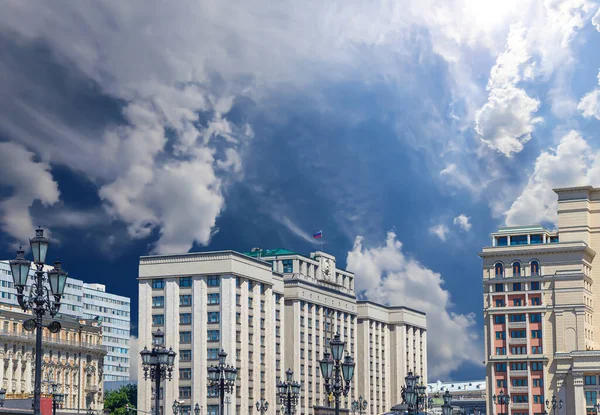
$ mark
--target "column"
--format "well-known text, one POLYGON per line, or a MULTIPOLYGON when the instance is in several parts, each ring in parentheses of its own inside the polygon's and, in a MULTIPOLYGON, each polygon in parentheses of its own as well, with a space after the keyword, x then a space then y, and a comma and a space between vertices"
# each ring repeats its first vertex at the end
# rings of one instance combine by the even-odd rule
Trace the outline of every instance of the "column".
POLYGON ((248 322, 249 311, 248 304, 248 280, 244 280, 241 285, 239 294, 240 296, 240 373, 238 373, 238 383, 240 387, 240 405, 242 413, 247 410, 248 405, 249 387, 249 363, 248 359, 250 346, 249 339, 249 332, 250 328, 248 322))
POLYGON ((207 358, 207 296, 206 277, 199 277, 193 279, 192 292, 192 308, 193 312, 192 321, 193 327, 192 342, 192 361, 193 365, 192 372, 192 410, 196 402, 203 407, 203 411, 206 411, 207 383, 207 369, 208 365, 207 358))
MULTIPOLYGON (((138 339, 140 346, 140 351, 145 346, 151 348, 152 340, 151 305, 152 297, 151 280, 140 280, 138 289, 139 293, 138 330, 138 339)), ((136 364, 138 368, 138 391, 137 408, 142 411, 149 412, 152 404, 151 381, 143 379, 143 372, 140 354, 135 356, 131 356, 132 364, 136 364)), ((77 396, 75 400, 76 405, 85 410, 85 401, 82 400, 80 387, 75 390, 77 396)), ((82 374, 80 370, 76 377, 76 385, 79 385, 82 374)), ((81 368, 81 358, 77 363, 81 368)))
MULTIPOLYGON (((164 345, 168 348, 171 347, 178 352, 179 348, 179 291, 178 278, 165 279, 165 287, 164 291, 165 301, 164 307, 165 321, 164 331, 165 335, 164 345)), ((173 381, 166 380, 161 382, 161 387, 163 391, 162 400, 159 402, 162 407, 162 415, 168 415, 171 411, 171 406, 174 400, 179 398, 179 359, 176 358, 173 368, 173 381)))
POLYGON ((2 387, 4 375, 4 364, 5 366, 4 360, 5 354, 3 349, 0 349, 0 387, 2 387))
MULTIPOLYGON (((569 415, 586 415, 586 405, 584 389, 584 382, 583 373, 579 372, 573 372, 574 398, 574 406, 575 412, 572 414, 568 414, 569 415)), ((571 407, 570 403, 566 401, 565 396, 564 384, 559 390, 557 400, 563 399, 564 404, 562 409, 561 409, 556 412, 560 415, 567 415, 567 411, 568 408, 571 407)))

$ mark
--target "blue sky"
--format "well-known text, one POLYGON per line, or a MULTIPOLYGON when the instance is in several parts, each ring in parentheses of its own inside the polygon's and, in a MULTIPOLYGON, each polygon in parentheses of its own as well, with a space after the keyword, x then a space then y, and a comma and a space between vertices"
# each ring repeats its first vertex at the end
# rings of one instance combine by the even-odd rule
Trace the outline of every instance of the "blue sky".
POLYGON ((9 259, 38 224, 50 229, 53 242, 51 256, 59 256, 73 277, 106 284, 109 290, 131 296, 135 308, 137 265, 139 255, 200 250, 282 247, 305 253, 319 248, 309 235, 323 229, 325 249, 338 257, 338 264, 356 272, 361 296, 390 304, 402 304, 425 310, 429 315, 430 380, 483 378, 483 358, 480 250, 497 226, 538 223, 553 227, 557 209, 552 187, 599 183, 600 155, 597 137, 600 117, 599 5, 589 0, 532 0, 528 1, 422 0, 351 2, 182 1, 177 3, 114 1, 98 3, 9 3, 0 17, 0 219, 0 254, 9 259))

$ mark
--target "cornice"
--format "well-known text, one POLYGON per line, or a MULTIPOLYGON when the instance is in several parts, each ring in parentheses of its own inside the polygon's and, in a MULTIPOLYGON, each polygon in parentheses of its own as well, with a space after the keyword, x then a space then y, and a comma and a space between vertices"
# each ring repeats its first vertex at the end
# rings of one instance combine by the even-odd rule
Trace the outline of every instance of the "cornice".
POLYGON ((250 262, 266 267, 271 268, 271 266, 268 262, 252 257, 244 255, 236 251, 230 250, 226 250, 222 251, 218 251, 202 252, 179 254, 156 255, 152 256, 141 256, 139 262, 139 266, 146 265, 192 262, 208 261, 225 260, 233 260, 233 259, 250 262))
POLYGON ((482 258, 493 257, 512 257, 516 255, 548 254, 549 253, 579 252, 583 252, 587 253, 593 257, 596 254, 594 250, 588 246, 585 242, 581 241, 577 242, 562 242, 541 244, 504 246, 490 246, 484 247, 482 251, 477 254, 482 258))

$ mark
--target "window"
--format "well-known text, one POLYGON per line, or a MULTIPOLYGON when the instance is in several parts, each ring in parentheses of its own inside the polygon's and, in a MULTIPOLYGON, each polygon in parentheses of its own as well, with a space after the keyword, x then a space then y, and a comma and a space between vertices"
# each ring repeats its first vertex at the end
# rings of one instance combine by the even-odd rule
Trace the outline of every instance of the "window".
POLYGON ((510 243, 511 247, 513 245, 523 245, 528 243, 528 240, 527 235, 514 235, 516 236, 511 236, 510 243))
POLYGON ((525 322, 526 320, 526 315, 524 314, 510 314, 509 317, 509 321, 512 322, 525 322))
POLYGON ((218 360, 219 349, 217 348, 210 348, 208 349, 207 350, 207 359, 210 360, 218 360))
POLYGON ((536 387, 543 387, 543 379, 541 378, 534 378, 533 380, 532 378, 533 386, 536 387))
POLYGON ((191 337, 192 339, 191 332, 192 331, 183 331, 185 332, 180 332, 179 335, 180 343, 191 343, 191 337))
POLYGON ((280 319, 280 310, 276 310, 275 313, 275 317, 278 322, 280 319))
POLYGON ((530 297, 530 301, 531 305, 539 305, 541 304, 541 300, 540 297, 530 297))
POLYGON ((208 336, 207 341, 219 341, 220 337, 220 331, 218 330, 208 330, 207 333, 208 336))
POLYGON ((534 281, 536 282, 531 282, 531 290, 540 290, 540 282, 538 281, 534 281))
POLYGON ((503 265, 501 263, 497 263, 496 265, 495 263, 495 277, 498 278, 502 278, 504 275, 503 265))
POLYGON ((541 313, 532 313, 534 314, 530 314, 530 322, 541 322, 541 313))
POLYGON ((180 319, 179 324, 182 325, 187 325, 191 324, 192 320, 192 314, 190 313, 180 313, 180 319))
POLYGON ((518 395, 514 394, 513 393, 512 398, 513 403, 527 403, 528 401, 528 395, 518 395))
POLYGON ((535 261, 531 261, 530 266, 531 276, 539 276, 539 262, 534 260, 535 261))
POLYGON ((207 286, 214 287, 218 287, 220 284, 220 277, 218 276, 208 276, 207 281, 207 286))
POLYGON ((164 306, 164 296, 155 296, 153 297, 152 298, 152 307, 155 308, 163 308, 164 306))
POLYGON ((186 362, 191 361, 191 357, 192 355, 191 350, 181 350, 180 348, 179 353, 179 360, 182 362, 186 362))
POLYGON ((191 379, 192 375, 191 368, 180 368, 179 371, 179 378, 182 380, 187 380, 191 379))
POLYGON ((505 332, 503 331, 497 331, 495 332, 496 336, 496 339, 504 339, 502 340, 506 339, 505 332))
POLYGON ((504 290, 504 284, 500 283, 496 283, 495 286, 495 292, 503 292, 504 290))
POLYGON ((497 382, 497 387, 500 388, 505 388, 507 387, 507 383, 506 379, 498 379, 497 382))
POLYGON ((511 347, 511 354, 515 355, 526 354, 527 354, 527 350, 526 346, 519 346, 515 347, 511 347))
POLYGON ((152 289, 164 289, 165 284, 164 279, 153 279, 152 282, 152 289))
POLYGON ((253 299, 252 297, 248 297, 248 308, 251 309, 253 308, 253 299))
POLYGON ((207 408, 207 415, 218 415, 219 410, 219 406, 217 405, 208 405, 207 408))
POLYGON ((597 402, 597 391, 585 391, 586 406, 592 406, 596 404, 597 402))
POLYGON ((236 305, 241 305, 241 296, 240 294, 236 294, 236 305))
POLYGON ((207 295, 208 300, 208 304, 219 304, 220 302, 220 294, 218 293, 211 293, 207 295))
POLYGON ((513 291, 521 291, 522 289, 521 283, 513 283, 513 291))
POLYGON ((539 244, 543 242, 543 238, 541 234, 532 234, 534 235, 530 235, 530 244, 539 244))
POLYGON ((536 338, 541 339, 542 337, 542 330, 532 330, 531 333, 532 338, 536 338))
POLYGON ((532 371, 542 371, 543 369, 543 362, 532 362, 531 367, 532 365, 532 371))
POLYGON ((534 403, 544 403, 544 395, 534 395, 533 398, 534 403))
POLYGON ((506 355, 506 348, 504 347, 496 347, 496 355, 506 355))
POLYGON ((527 370, 527 363, 523 362, 514 362, 510 364, 510 367, 511 371, 516 370, 514 371, 520 370, 522 371, 527 370))
POLYGON ((532 354, 543 354, 543 350, 542 346, 532 346, 532 354))
POLYGON ((512 268, 513 266, 513 276, 518 277, 516 276, 521 276, 521 266, 520 262, 516 261, 515 263, 514 261, 512 268))
POLYGON ((505 315, 495 315, 494 318, 494 323, 497 324, 504 324, 505 322, 505 315))
POLYGON ((504 299, 496 299, 495 302, 495 306, 498 307, 504 307, 505 305, 504 299))
POLYGON ((526 338, 526 330, 511 330, 510 333, 510 338, 526 338))
POLYGON ((520 298, 516 298, 514 299, 513 300, 513 305, 516 306, 522 306, 522 299, 520 298))
POLYGON ((163 314, 160 314, 156 315, 152 315, 152 325, 164 325, 164 316, 163 314))
POLYGON ((241 287, 242 285, 242 281, 243 281, 241 277, 237 276, 239 277, 236 277, 236 287, 241 287))
POLYGON ((584 378, 585 385, 596 385, 597 383, 597 376, 593 375, 592 376, 586 375, 584 378))
POLYGON ((507 367, 506 363, 496 363, 495 366, 495 371, 498 372, 506 372, 507 367))
POLYGON ((190 277, 181 277, 179 280, 179 286, 182 287, 191 287, 192 285, 192 278, 190 277))
POLYGON ((190 295, 181 295, 179 296, 180 300, 180 306, 191 306, 192 304, 192 296, 190 295))
POLYGON ((220 320, 220 312, 208 312, 208 323, 218 323, 220 320))
POLYGON ((288 259, 289 260, 283 260, 282 262, 283 268, 283 272, 286 273, 292 273, 293 271, 293 261, 288 259))
POLYGON ((497 243, 497 246, 507 246, 507 237, 505 236, 501 237, 497 237, 496 239, 497 243))

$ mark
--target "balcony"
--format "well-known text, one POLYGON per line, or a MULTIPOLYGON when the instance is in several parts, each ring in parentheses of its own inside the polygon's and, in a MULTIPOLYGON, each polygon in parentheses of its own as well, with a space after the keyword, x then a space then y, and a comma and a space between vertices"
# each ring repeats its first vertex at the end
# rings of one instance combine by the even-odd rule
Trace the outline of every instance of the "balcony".
POLYGON ((509 338, 508 342, 509 344, 518 345, 525 345, 527 342, 527 338, 509 338))
MULTIPOLYGON (((64 346, 73 349, 81 349, 106 354, 107 352, 107 347, 101 344, 90 343, 83 341, 77 341, 60 339, 50 338, 44 336, 42 342, 43 346, 53 345, 64 346)), ((0 328, 0 339, 12 340, 17 339, 24 341, 35 345, 36 337, 34 333, 20 333, 10 332, 0 328)))
POLYGON ((88 394, 94 394, 98 392, 98 386, 94 384, 89 384, 85 386, 85 392, 88 394))
MULTIPOLYGON (((512 394, 513 393, 528 393, 529 389, 529 387, 527 386, 511 386, 510 390, 512 394)), ((510 372, 513 373, 515 372, 510 372)))
POLYGON ((512 329, 522 328, 526 328, 527 322, 508 322, 508 328, 514 328, 512 329))
POLYGON ((515 402, 511 403, 511 409, 518 410, 528 410, 529 408, 529 403, 525 402, 524 404, 523 402, 517 403, 513 403, 515 402))
POLYGON ((528 375, 528 370, 511 370, 510 372, 510 376, 513 377, 527 377, 528 375))

